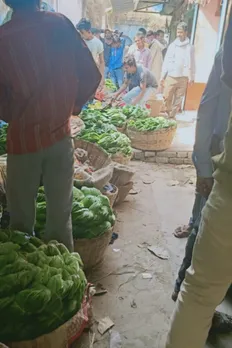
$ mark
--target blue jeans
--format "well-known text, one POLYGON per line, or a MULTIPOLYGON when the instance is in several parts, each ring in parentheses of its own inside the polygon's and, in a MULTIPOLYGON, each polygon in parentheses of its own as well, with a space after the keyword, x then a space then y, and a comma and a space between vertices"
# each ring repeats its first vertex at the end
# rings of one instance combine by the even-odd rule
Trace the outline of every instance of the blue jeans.
POLYGON ((118 68, 120 69, 117 69, 110 71, 110 74, 112 82, 118 87, 116 88, 120 88, 122 86, 124 77, 124 73, 122 68, 118 68))
POLYGON ((104 75, 105 79, 108 79, 109 77, 109 69, 106 65, 105 67, 105 70, 104 75))
MULTIPOLYGON (((127 104, 131 104, 136 97, 141 93, 141 88, 138 86, 130 90, 123 98, 124 102, 127 104)), ((140 100, 139 105, 141 105, 145 106, 146 103, 149 99, 152 94, 155 94, 155 88, 151 87, 147 87, 146 90, 146 91, 142 99, 140 100)))

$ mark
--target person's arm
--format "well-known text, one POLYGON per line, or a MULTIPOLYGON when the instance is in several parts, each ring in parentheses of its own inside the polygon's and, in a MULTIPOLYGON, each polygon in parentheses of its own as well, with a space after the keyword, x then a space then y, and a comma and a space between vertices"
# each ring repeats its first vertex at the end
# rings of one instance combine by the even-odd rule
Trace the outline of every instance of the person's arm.
POLYGON ((100 85, 101 85, 102 88, 104 86, 104 82, 105 78, 104 79, 105 73, 105 66, 104 53, 101 53, 99 56, 99 70, 101 74, 102 77, 100 85))
POLYGON ((129 85, 129 81, 130 80, 126 79, 119 90, 115 93, 114 93, 113 97, 116 99, 128 88, 129 85))
POLYGON ((148 50, 147 62, 146 66, 147 65, 146 67, 150 70, 151 70, 152 62, 152 55, 150 49, 148 49, 149 51, 148 50))
POLYGON ((101 75, 95 63, 91 53, 77 31, 76 30, 75 37, 76 56, 77 68, 77 72, 78 89, 78 93, 75 104, 74 113, 79 113, 87 101, 93 96, 97 89, 101 80, 101 75))
POLYGON ((195 46, 191 45, 190 50, 190 58, 189 75, 189 82, 190 84, 194 83, 195 79, 195 52, 194 47, 195 46))
POLYGON ((232 8, 230 12, 230 17, 228 26, 224 41, 223 50, 223 57, 222 61, 223 69, 222 76, 222 80, 231 90, 232 88, 232 63, 231 65, 232 50, 232 8))
POLYGON ((140 84, 140 88, 141 90, 137 97, 133 100, 132 105, 136 105, 140 103, 140 102, 144 96, 147 88, 147 80, 145 75, 143 74, 142 73, 140 84))
POLYGON ((171 47, 169 46, 167 50, 167 53, 166 53, 162 68, 160 82, 161 86, 163 85, 166 77, 168 73, 168 68, 169 58, 171 47))

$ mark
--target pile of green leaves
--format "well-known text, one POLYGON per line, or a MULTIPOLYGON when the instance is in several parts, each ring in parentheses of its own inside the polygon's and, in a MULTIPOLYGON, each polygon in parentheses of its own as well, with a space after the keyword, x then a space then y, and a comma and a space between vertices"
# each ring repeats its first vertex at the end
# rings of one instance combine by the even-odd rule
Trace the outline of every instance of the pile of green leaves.
POLYGON ((115 92, 117 89, 116 85, 113 83, 111 79, 106 79, 105 82, 105 87, 109 90, 113 92, 115 92))
POLYGON ((0 156, 4 154, 6 154, 7 150, 6 148, 7 138, 7 133, 8 125, 3 125, 0 129, 0 156))
POLYGON ((54 241, 45 246, 41 240, 18 231, 2 230, 0 232, 0 309, 2 321, 0 328, 0 342, 30 340, 34 339, 44 334, 51 332, 63 324, 68 320, 80 309, 87 283, 85 276, 82 270, 82 262, 78 253, 70 253, 64 245, 54 241))
POLYGON ((130 156, 132 152, 131 143, 129 138, 124 134, 118 132, 116 126, 121 127, 125 124, 126 120, 126 116, 121 113, 118 109, 114 108, 114 109, 105 110, 101 111, 91 110, 86 110, 83 112, 81 117, 85 124, 85 129, 80 133, 79 137, 84 140, 94 143, 96 143, 104 149, 107 153, 112 154, 121 153, 125 156, 130 156))
POLYGON ((177 126, 177 124, 175 120, 170 120, 163 117, 158 117, 152 118, 154 117, 149 117, 145 119, 135 119, 137 120, 132 119, 129 121, 128 126, 129 127, 137 130, 138 131, 153 131, 177 126))
POLYGON ((123 128, 121 127, 125 126, 127 120, 127 116, 123 114, 123 112, 118 108, 111 108, 104 113, 108 118, 110 123, 115 126, 119 128, 123 128))
MULTIPOLYGON (((84 238, 89 239, 95 238, 103 234, 107 231, 114 225, 115 221, 115 216, 110 206, 109 200, 106 196, 102 195, 100 191, 94 188, 90 188, 84 187, 80 190, 74 187, 73 190, 72 224, 73 226, 73 235, 74 239, 84 238)), ((46 208, 45 195, 42 202, 40 200, 42 197, 42 188, 40 190, 37 201, 37 210, 36 223, 35 230, 37 234, 43 233, 45 227, 46 221, 46 208)))
POLYGON ((127 105, 122 108, 122 113, 127 116, 127 119, 133 118, 134 119, 141 118, 145 118, 150 116, 150 111, 146 108, 142 107, 138 105, 136 106, 131 105, 127 105))

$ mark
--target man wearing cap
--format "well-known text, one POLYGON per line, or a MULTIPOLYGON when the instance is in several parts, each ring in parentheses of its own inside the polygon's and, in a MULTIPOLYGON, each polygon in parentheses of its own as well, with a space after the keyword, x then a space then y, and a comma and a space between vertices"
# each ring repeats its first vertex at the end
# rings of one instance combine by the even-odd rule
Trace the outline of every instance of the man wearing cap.
POLYGON ((160 87, 163 88, 164 86, 164 95, 166 111, 170 118, 175 118, 183 100, 188 84, 191 85, 193 84, 195 77, 195 62, 194 47, 190 44, 190 40, 187 36, 187 24, 183 22, 180 22, 177 28, 177 38, 168 48, 165 58, 162 70, 160 82, 160 87))

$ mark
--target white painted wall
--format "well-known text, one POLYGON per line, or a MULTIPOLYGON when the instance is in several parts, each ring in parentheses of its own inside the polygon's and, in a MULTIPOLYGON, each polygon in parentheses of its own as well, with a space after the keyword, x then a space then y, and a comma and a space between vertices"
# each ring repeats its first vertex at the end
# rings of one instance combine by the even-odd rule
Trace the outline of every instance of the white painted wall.
POLYGON ((57 6, 56 10, 61 13, 68 17, 73 23, 73 24, 77 24, 77 23, 82 17, 83 5, 83 1, 81 0, 57 0, 57 6))

